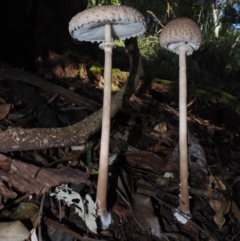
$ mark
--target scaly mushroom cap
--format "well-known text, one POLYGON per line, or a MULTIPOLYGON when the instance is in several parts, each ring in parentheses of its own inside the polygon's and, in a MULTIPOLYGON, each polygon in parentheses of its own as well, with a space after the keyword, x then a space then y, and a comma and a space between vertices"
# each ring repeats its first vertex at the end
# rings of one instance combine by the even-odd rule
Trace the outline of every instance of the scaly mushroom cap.
POLYGON ((110 23, 112 26, 112 35, 113 39, 124 39, 137 36, 144 33, 146 29, 146 23, 143 16, 136 10, 132 8, 124 6, 108 5, 110 6, 98 6, 91 8, 79 13, 72 18, 69 24, 69 31, 72 37, 75 39, 82 41, 100 42, 104 41, 105 37, 104 32, 105 34, 104 28, 106 23, 110 23))
POLYGON ((201 31, 198 25, 192 20, 188 18, 178 18, 169 22, 163 29, 160 35, 160 45, 165 48, 169 49, 169 50, 178 54, 178 47, 184 45, 189 48, 187 55, 191 55, 193 51, 197 50, 199 47, 202 41, 202 36, 201 31))

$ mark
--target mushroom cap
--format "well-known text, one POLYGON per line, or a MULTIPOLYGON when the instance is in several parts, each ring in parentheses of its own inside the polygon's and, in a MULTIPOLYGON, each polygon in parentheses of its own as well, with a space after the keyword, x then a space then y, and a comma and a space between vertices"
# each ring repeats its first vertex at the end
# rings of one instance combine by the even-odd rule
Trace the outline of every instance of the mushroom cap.
POLYGON ((69 32, 73 38, 81 41, 102 42, 105 40, 105 24, 109 23, 112 27, 112 39, 124 39, 136 36, 142 34, 146 31, 146 23, 144 17, 136 10, 130 7, 114 5, 110 5, 108 6, 97 6, 83 11, 74 16, 69 23, 69 32))
POLYGON ((202 36, 201 31, 197 23, 192 20, 188 18, 177 18, 166 24, 166 25, 161 32, 160 37, 160 45, 165 48, 169 50, 178 54, 178 47, 183 45, 188 48, 187 56, 188 55, 192 54, 192 52, 197 50, 199 47, 202 41, 202 36))

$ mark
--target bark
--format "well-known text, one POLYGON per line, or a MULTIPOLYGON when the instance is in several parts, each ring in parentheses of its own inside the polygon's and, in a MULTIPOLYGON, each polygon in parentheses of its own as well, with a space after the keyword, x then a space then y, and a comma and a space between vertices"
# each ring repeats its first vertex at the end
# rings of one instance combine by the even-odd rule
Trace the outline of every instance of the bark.
POLYGON ((9 198, 14 198, 17 196, 16 191, 23 193, 36 194, 41 194, 49 191, 51 187, 59 185, 62 183, 71 183, 78 184, 85 183, 86 185, 90 185, 89 174, 79 170, 70 167, 56 168, 43 168, 41 169, 37 166, 12 159, 1 154, 0 157, 0 163, 4 161, 9 162, 10 166, 9 170, 0 170, 0 186, 1 194, 4 198, 4 202, 9 198))
MULTIPOLYGON (((31 129, 17 128, 8 128, 7 130, 0 133, 0 151, 5 152, 21 150, 29 150, 44 149, 54 147, 61 147, 82 144, 87 141, 90 135, 96 132, 100 128, 102 120, 102 109, 99 110, 86 118, 82 121, 74 125, 62 128, 35 128, 31 129)), ((123 88, 122 90, 117 93, 113 98, 111 112, 111 116, 113 116, 121 106, 123 88)))

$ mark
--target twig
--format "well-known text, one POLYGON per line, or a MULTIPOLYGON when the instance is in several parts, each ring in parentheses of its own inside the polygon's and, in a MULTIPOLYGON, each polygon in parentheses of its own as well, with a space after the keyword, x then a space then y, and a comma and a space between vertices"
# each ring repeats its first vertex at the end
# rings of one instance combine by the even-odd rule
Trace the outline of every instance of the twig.
POLYGON ((187 108, 191 106, 195 101, 197 97, 195 96, 193 100, 189 103, 187 104, 187 108))
POLYGON ((168 18, 170 15, 170 9, 172 13, 175 18, 176 16, 173 10, 173 9, 170 4, 167 0, 165 0, 167 4, 167 8, 168 18))
POLYGON ((152 11, 147 10, 147 14, 148 13, 154 17, 157 21, 159 25, 163 28, 164 28, 164 26, 161 22, 152 11))

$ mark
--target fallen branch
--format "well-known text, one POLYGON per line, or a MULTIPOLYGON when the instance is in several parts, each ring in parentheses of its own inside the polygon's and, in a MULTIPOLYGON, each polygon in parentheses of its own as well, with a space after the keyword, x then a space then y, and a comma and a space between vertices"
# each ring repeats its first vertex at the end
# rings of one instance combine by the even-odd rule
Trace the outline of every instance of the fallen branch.
MULTIPOLYGON (((34 129, 14 128, 10 127, 5 131, 0 132, 0 152, 7 152, 25 150, 33 150, 50 148, 57 147, 62 147, 74 145, 78 145, 82 144, 87 141, 90 135, 94 133, 101 127, 102 115, 102 108, 80 122, 68 127, 60 128, 32 128, 34 129)), ((139 52, 135 54, 139 58, 133 58, 132 68, 127 82, 132 82, 136 83, 140 78, 142 74, 142 68, 139 52)), ((121 90, 113 96, 111 106, 111 117, 113 117, 116 113, 122 106, 123 96, 125 92, 126 83, 121 90)), ((9 71, 9 77, 14 78, 14 75, 12 76, 9 71)), ((0 76, 2 76, 2 72, 0 70, 0 76)))
POLYGON ((84 97, 77 94, 70 90, 69 90, 57 85, 43 79, 35 75, 26 72, 19 69, 7 68, 3 68, 1 69, 0 70, 0 77, 5 79, 18 80, 29 84, 34 85, 40 88, 48 91, 52 91, 54 94, 57 93, 61 96, 74 103, 78 105, 79 106, 84 106, 90 108, 88 109, 93 109, 100 106, 100 104, 96 102, 84 97))

